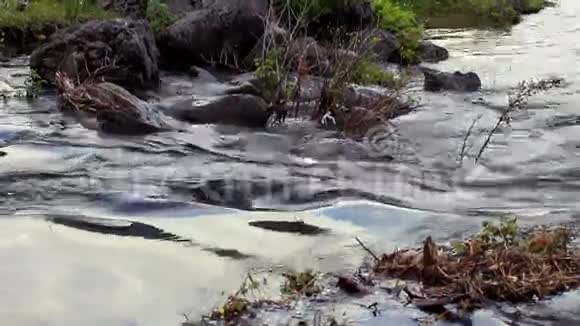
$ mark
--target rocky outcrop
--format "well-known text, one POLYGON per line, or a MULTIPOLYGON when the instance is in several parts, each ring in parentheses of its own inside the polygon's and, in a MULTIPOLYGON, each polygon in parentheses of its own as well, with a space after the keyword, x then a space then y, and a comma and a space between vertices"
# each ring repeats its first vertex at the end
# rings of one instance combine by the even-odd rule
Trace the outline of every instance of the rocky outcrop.
POLYGON ((140 89, 158 86, 159 81, 158 58, 158 52, 150 26, 146 21, 136 21, 124 19, 116 19, 101 21, 92 21, 77 27, 72 27, 53 34, 47 43, 36 49, 32 54, 30 60, 31 68, 36 70, 42 78, 54 84, 56 72, 60 71, 75 79, 84 80, 98 70, 103 80, 115 83, 130 89, 140 89))
POLYGON ((167 118, 152 108, 147 103, 143 102, 119 86, 114 84, 105 82, 94 85, 93 87, 87 88, 87 92, 91 94, 91 98, 107 103, 107 106, 96 112, 96 116, 100 130, 109 133, 136 135, 169 130, 173 128, 167 122, 167 118))
POLYGON ((375 29, 368 32, 363 32, 368 34, 358 36, 370 43, 368 47, 371 53, 371 54, 375 56, 377 60, 385 62, 395 61, 399 59, 392 56, 397 56, 397 50, 399 47, 399 43, 396 36, 392 33, 388 31, 380 29, 375 29))
POLYGON ((105 10, 112 11, 117 13, 125 17, 136 19, 142 19, 146 17, 147 8, 148 0, 97 0, 97 6, 105 10))
POLYGON ((421 61, 429 63, 435 63, 449 59, 449 54, 448 50, 440 46, 434 44, 428 41, 425 41, 420 44, 420 57, 421 61))
POLYGON ((264 24, 263 19, 268 7, 268 0, 229 1, 225 0, 206 0, 203 4, 203 8, 189 13, 162 32, 157 39, 162 54, 163 62, 169 65, 180 66, 195 64, 206 64, 210 62, 226 63, 232 65, 240 63, 254 47, 257 41, 264 34, 264 24))
POLYGON ((424 83, 424 89, 427 91, 436 92, 445 90, 461 92, 473 92, 478 91, 481 87, 481 81, 478 75, 473 72, 462 73, 458 71, 453 73, 437 71, 433 69, 423 68, 423 73, 425 78, 424 83))
POLYGON ((96 118, 97 126, 99 130, 110 133, 135 135, 174 129, 169 123, 169 119, 158 111, 153 109, 150 105, 142 101, 123 88, 115 84, 107 82, 90 82, 77 85, 67 76, 59 72, 56 77, 56 85, 60 95, 60 104, 62 109, 72 112, 83 118, 96 118))
POLYGON ((194 124, 217 124, 232 125, 244 127, 254 127, 256 128, 265 127, 270 115, 267 103, 261 98, 253 95, 241 94, 228 95, 193 99, 181 100, 175 103, 161 103, 160 107, 169 115, 176 119, 188 122, 194 124))

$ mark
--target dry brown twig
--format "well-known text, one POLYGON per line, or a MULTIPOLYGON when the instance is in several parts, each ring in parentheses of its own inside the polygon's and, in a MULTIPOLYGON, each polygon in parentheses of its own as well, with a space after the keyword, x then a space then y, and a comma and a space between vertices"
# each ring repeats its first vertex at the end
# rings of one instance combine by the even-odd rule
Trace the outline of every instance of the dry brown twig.
POLYGON ((548 79, 543 79, 539 81, 522 81, 516 89, 515 93, 510 94, 509 98, 509 102, 507 107, 498 119, 496 123, 489 133, 476 156, 475 161, 477 163, 487 148, 493 136, 497 131, 503 122, 509 122, 509 117, 512 112, 523 108, 530 97, 540 92, 548 90, 552 88, 562 87, 564 83, 564 80, 560 78, 552 78, 548 79))
POLYGON ((463 140, 461 149, 459 155, 458 160, 460 167, 463 163, 464 159, 468 152, 472 147, 472 145, 469 146, 467 145, 468 141, 472 134, 474 128, 477 123, 482 117, 482 115, 479 115, 478 117, 473 120, 470 126, 467 130, 463 140))
POLYGON ((355 238, 359 245, 368 253, 374 258, 376 262, 380 261, 379 257, 372 251, 357 237, 355 238))

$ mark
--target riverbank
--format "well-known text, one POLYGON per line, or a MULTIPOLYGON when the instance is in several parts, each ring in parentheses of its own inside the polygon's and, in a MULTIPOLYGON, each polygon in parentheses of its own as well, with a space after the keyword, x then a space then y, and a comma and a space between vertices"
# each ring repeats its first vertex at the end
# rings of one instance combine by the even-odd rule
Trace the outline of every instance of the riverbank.
POLYGON ((2 11, 0 11, 0 54, 5 58, 9 58, 24 54, 29 54, 52 34, 58 30, 72 25, 94 19, 106 19, 114 17, 115 14, 99 8, 92 2, 83 2, 72 0, 42 0, 27 2, 26 7, 19 7, 20 0, 8 0, 4 2, 2 11))
POLYGON ((424 0, 417 1, 398 1, 402 8, 409 10, 415 13, 419 20, 423 22, 427 28, 488 28, 492 27, 503 28, 519 23, 524 15, 537 13, 546 7, 552 5, 550 1, 540 0, 471 0, 467 1, 447 0, 442 1, 424 0))
MULTIPOLYGON (((356 140, 362 140, 370 130, 394 118, 411 112, 414 107, 413 100, 401 98, 400 90, 405 87, 406 66, 447 60, 449 56, 446 50, 422 39, 423 31, 414 11, 390 0, 352 1, 342 8, 333 2, 319 2, 312 6, 296 1, 270 3, 262 0, 241 4, 224 0, 194 7, 189 15, 175 15, 175 4, 147 3, 121 7, 113 4, 111 8, 126 19, 93 21, 55 34, 31 54, 31 67, 41 79, 57 87, 67 106, 77 113, 92 115, 98 119, 100 128, 109 133, 144 134, 171 129, 174 124, 163 116, 189 123, 200 124, 217 122, 242 126, 259 127, 284 123, 291 112, 296 116, 308 116, 319 124, 329 126, 356 140), (159 87, 160 69, 195 72, 192 66, 209 66, 235 73, 254 72, 238 92, 190 112, 187 101, 169 106, 156 102, 164 110, 162 114, 138 97, 159 87), (224 110, 224 103, 235 103, 246 107, 243 114, 234 110, 224 110), (110 97, 112 88, 98 86, 97 81, 116 83, 117 96, 110 97), (314 98, 305 98, 305 84, 318 90, 314 98), (105 90, 109 93, 91 93, 92 100, 79 95, 88 94, 81 89, 105 90), (373 86, 381 89, 363 94, 355 86, 373 86), (118 107, 111 112, 103 109, 95 110, 94 105, 101 107, 118 107), (399 66, 396 72, 384 68, 389 65, 399 66), (242 26, 249 27, 248 33, 239 33, 242 26), (314 107, 309 103, 313 100, 319 102, 314 107), (120 96, 123 87, 129 91, 120 96), (121 114, 121 110, 127 110, 130 114, 121 114), (118 101, 131 104, 121 106, 118 101), (99 105, 90 101, 101 101, 99 105)), ((475 72, 442 72, 422 67, 420 71, 425 77, 425 91, 477 92, 481 87, 481 80, 475 72)))

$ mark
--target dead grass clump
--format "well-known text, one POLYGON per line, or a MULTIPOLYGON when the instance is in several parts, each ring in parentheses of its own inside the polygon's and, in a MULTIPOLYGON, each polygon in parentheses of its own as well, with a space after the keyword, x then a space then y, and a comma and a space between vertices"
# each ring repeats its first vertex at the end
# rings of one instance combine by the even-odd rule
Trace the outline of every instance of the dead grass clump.
POLYGON ((233 295, 228 297, 223 305, 213 311, 209 319, 218 320, 231 321, 236 319, 240 317, 245 313, 247 313, 250 305, 250 302, 246 299, 235 295, 233 295))
POLYGON ((61 72, 56 72, 55 82, 60 95, 62 104, 64 108, 71 110, 93 114, 103 111, 116 109, 121 112, 129 111, 133 108, 143 106, 137 98, 121 87, 111 83, 101 81, 96 78, 97 74, 81 83, 77 83, 61 72))
POLYGON ((580 287, 580 252, 569 247, 573 237, 572 231, 566 228, 546 229, 538 229, 526 232, 519 229, 515 219, 496 224, 485 223, 481 232, 468 239, 449 246, 437 247, 429 236, 425 242, 423 248, 399 251, 381 256, 374 269, 379 273, 391 277, 422 282, 426 296, 430 299, 453 298, 458 301, 479 305, 487 300, 516 302, 528 302, 580 287))
POLYGON ((292 295, 304 295, 309 297, 321 293, 321 288, 317 282, 318 278, 318 274, 311 271, 312 270, 308 270, 303 272, 298 272, 284 273, 283 275, 286 280, 282 288, 282 293, 292 295))
POLYGON ((223 304, 214 309, 210 314, 202 317, 202 324, 207 324, 206 321, 213 321, 224 322, 225 325, 238 325, 243 318, 250 317, 257 311, 265 307, 285 307, 284 303, 280 301, 276 301, 264 298, 264 294, 261 290, 261 283, 257 281, 249 272, 243 283, 237 291, 227 297, 223 304))
POLYGON ((173 129, 173 126, 162 113, 155 110, 123 88, 115 84, 101 80, 97 72, 81 83, 76 83, 64 74, 57 72, 55 81, 60 95, 61 107, 65 110, 84 116, 95 117, 101 130, 108 132, 127 134, 140 134, 173 129))
POLYGON ((358 140, 369 135, 369 131, 381 127, 386 130, 396 130, 395 126, 390 120, 404 114, 408 113, 415 108, 409 103, 401 102, 399 91, 392 91, 369 101, 365 107, 360 106, 351 108, 341 107, 343 108, 334 111, 336 116, 337 126, 349 137, 358 140))

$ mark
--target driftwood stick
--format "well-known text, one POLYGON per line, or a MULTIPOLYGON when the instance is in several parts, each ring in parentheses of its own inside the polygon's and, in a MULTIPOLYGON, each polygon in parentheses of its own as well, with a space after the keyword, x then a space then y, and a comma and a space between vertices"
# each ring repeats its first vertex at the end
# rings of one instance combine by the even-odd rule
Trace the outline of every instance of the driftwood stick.
POLYGON ((364 244, 357 236, 356 238, 356 240, 362 248, 370 254, 376 261, 380 261, 380 260, 376 254, 375 254, 366 246, 364 244))

